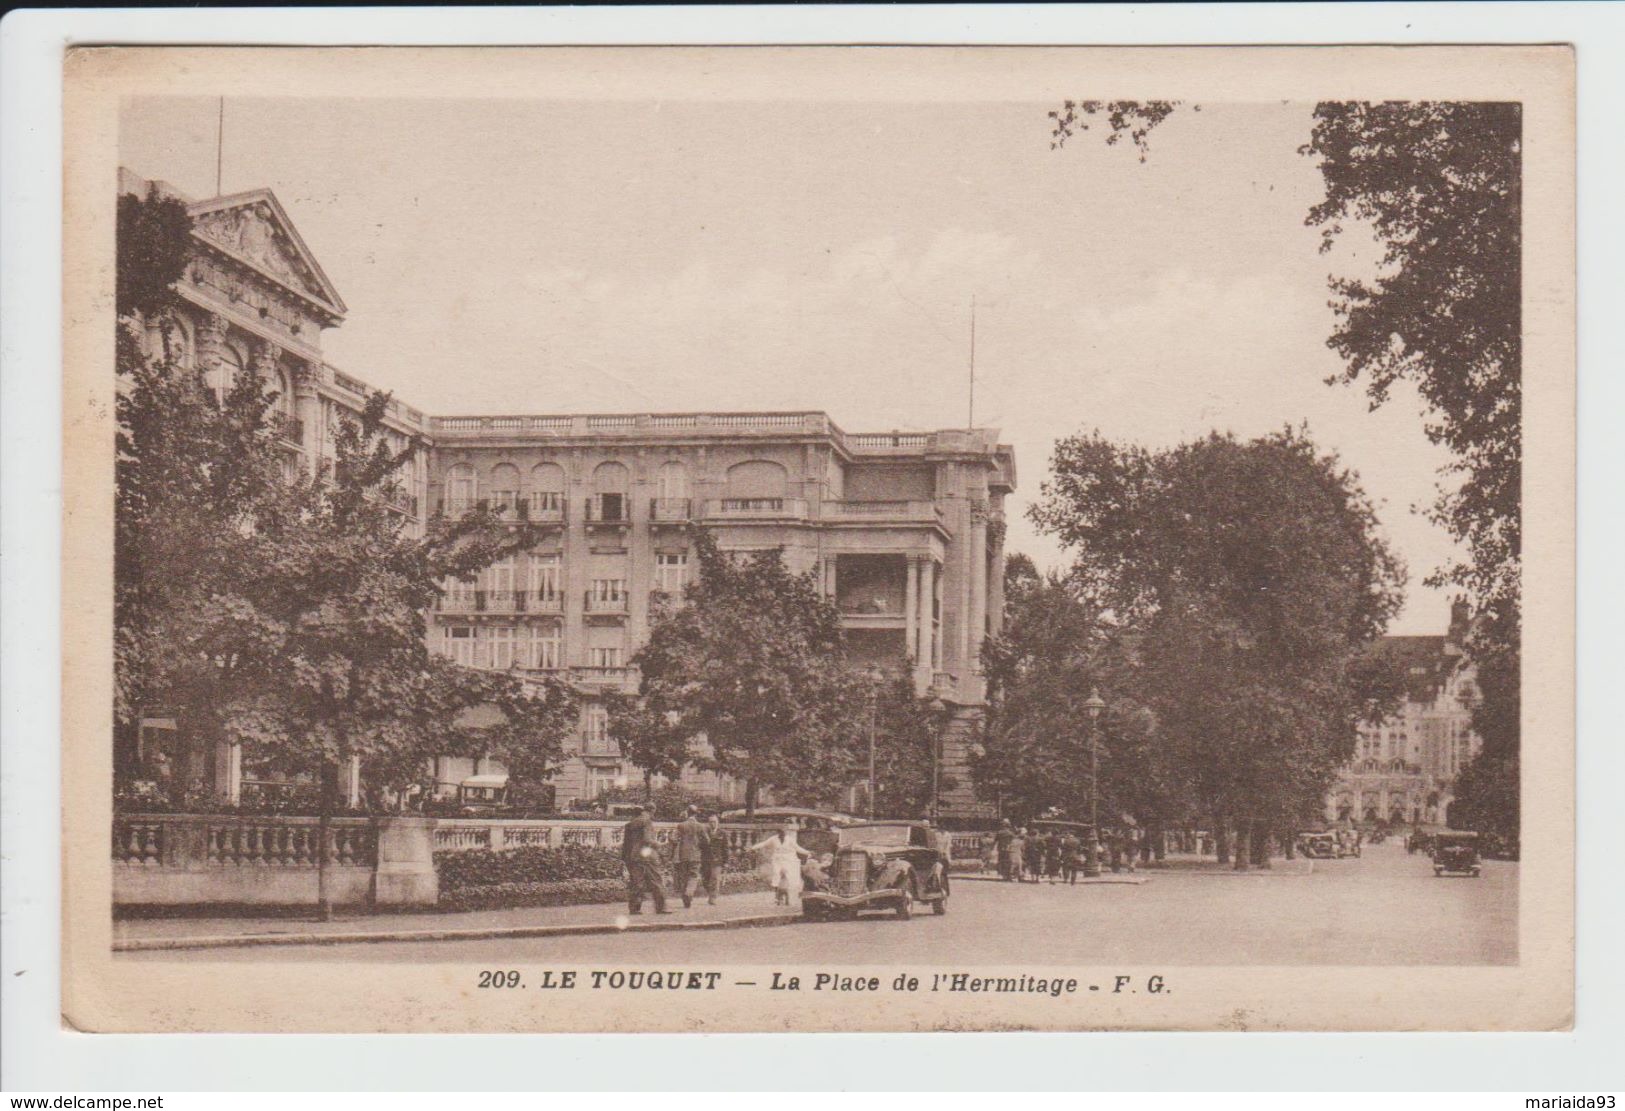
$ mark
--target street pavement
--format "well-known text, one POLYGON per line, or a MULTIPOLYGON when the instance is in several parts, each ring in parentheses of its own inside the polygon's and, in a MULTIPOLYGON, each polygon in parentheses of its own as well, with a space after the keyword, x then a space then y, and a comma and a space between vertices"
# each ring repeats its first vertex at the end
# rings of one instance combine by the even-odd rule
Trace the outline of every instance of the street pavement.
MULTIPOLYGON (((1486 860, 1481 878, 1435 878, 1427 856, 1406 854, 1401 843, 1392 840, 1355 859, 1314 862, 1313 870, 1239 874, 1152 870, 1146 883, 1078 887, 958 882, 945 917, 922 913, 905 923, 889 916, 758 929, 584 936, 282 946, 120 954, 120 960, 534 962, 585 965, 680 961, 684 964, 931 964, 1022 965, 1035 961, 1071 965, 1283 965, 1516 964, 1518 864, 1486 860)), ((772 894, 734 897, 731 913, 772 913, 772 894)))

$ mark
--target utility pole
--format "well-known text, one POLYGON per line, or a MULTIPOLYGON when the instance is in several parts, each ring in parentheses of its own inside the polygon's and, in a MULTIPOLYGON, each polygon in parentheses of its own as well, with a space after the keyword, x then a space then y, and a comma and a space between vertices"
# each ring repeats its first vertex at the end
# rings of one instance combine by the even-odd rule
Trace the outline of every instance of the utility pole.
POLYGON ((973 293, 971 303, 968 399, 968 410, 967 429, 974 428, 975 380, 975 319, 976 301, 973 293))

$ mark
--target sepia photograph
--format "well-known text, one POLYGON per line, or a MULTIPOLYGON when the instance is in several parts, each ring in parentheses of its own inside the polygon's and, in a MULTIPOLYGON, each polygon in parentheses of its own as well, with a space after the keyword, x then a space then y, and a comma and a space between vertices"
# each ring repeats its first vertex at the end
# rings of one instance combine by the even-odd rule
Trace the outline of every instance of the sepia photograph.
POLYGON ((1572 1021, 1573 54, 1559 47, 1187 51, 1024 49, 75 50, 68 60, 68 412, 71 578, 65 613, 85 637, 65 660, 68 1013, 90 1030, 1557 1029, 1572 1021), (431 1015, 383 1003, 401 993, 448 1000, 431 1015), (323 980, 356 988, 311 1006, 299 994, 323 980))

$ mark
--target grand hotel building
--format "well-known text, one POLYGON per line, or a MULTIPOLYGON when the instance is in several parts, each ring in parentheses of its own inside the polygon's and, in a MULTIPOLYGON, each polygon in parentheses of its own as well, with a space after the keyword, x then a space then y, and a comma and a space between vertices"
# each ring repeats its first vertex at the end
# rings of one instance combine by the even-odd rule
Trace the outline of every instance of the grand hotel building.
MULTIPOLYGON (((942 812, 953 817, 987 814, 972 792, 966 760, 986 699, 978 661, 984 637, 997 632, 1002 611, 1004 500, 1016 485, 1013 453, 988 429, 848 434, 822 412, 432 416, 394 401, 386 422, 396 449, 417 445, 397 511, 414 531, 436 510, 455 515, 481 501, 544 527, 535 549, 489 568, 473 583, 449 582, 427 626, 431 649, 468 665, 566 676, 584 697, 579 733, 553 787, 560 807, 640 778, 608 733, 598 693, 637 690, 638 676, 629 661, 647 636, 652 608, 663 594, 678 594, 690 573, 689 527, 707 526, 725 550, 779 549, 792 571, 810 571, 841 610, 850 652, 860 665, 907 663, 918 694, 940 699, 950 710, 941 753, 942 812)), ((336 421, 362 404, 370 387, 322 358, 320 333, 342 323, 347 309, 273 194, 263 189, 189 203, 196 254, 178 291, 188 308, 179 322, 184 359, 195 360, 222 389, 235 374, 259 373, 275 386, 290 471, 331 455, 336 421)), ((253 781, 253 754, 224 749, 211 754, 182 753, 182 774, 232 801, 253 781)), ((436 790, 451 793, 467 776, 501 770, 450 758, 435 761, 436 790)), ((689 770, 685 785, 726 799, 743 797, 738 784, 689 770)), ((124 171, 120 192, 176 191, 124 171)), ((143 724, 143 740, 174 727, 159 711, 143 724)))

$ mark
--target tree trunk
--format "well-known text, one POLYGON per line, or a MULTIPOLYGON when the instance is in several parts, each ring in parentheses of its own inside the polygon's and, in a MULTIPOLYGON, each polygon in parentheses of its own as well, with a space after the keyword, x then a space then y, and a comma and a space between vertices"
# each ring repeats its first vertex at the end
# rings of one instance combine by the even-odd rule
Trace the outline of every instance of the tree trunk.
POLYGON ((1270 835, 1267 825, 1262 821, 1252 823, 1252 855, 1251 862, 1254 866, 1266 870, 1270 868, 1270 835))
POLYGON ((337 765, 324 759, 319 766, 319 795, 317 863, 318 892, 317 915, 320 921, 330 921, 334 918, 330 886, 329 858, 331 854, 331 822, 337 775, 337 765))
POLYGON ((1284 857, 1288 860, 1296 859, 1295 846, 1295 830, 1289 826, 1284 829, 1281 835, 1284 857))
POLYGON ((1213 833, 1216 859, 1219 864, 1230 863, 1230 846, 1224 816, 1216 816, 1213 822, 1213 833))
POLYGON ((645 802, 652 805, 654 800, 652 780, 653 776, 652 772, 646 770, 644 774, 645 796, 645 802))
POLYGON ((1252 848, 1251 842, 1252 822, 1246 819, 1236 822, 1235 831, 1235 841, 1233 855, 1233 871, 1248 871, 1252 848))
POLYGON ((747 821, 753 820, 757 804, 759 791, 757 781, 753 777, 746 780, 745 815, 747 821))
POLYGON ((1154 859, 1160 863, 1166 860, 1168 832, 1160 822, 1155 825, 1155 838, 1151 843, 1154 859))

